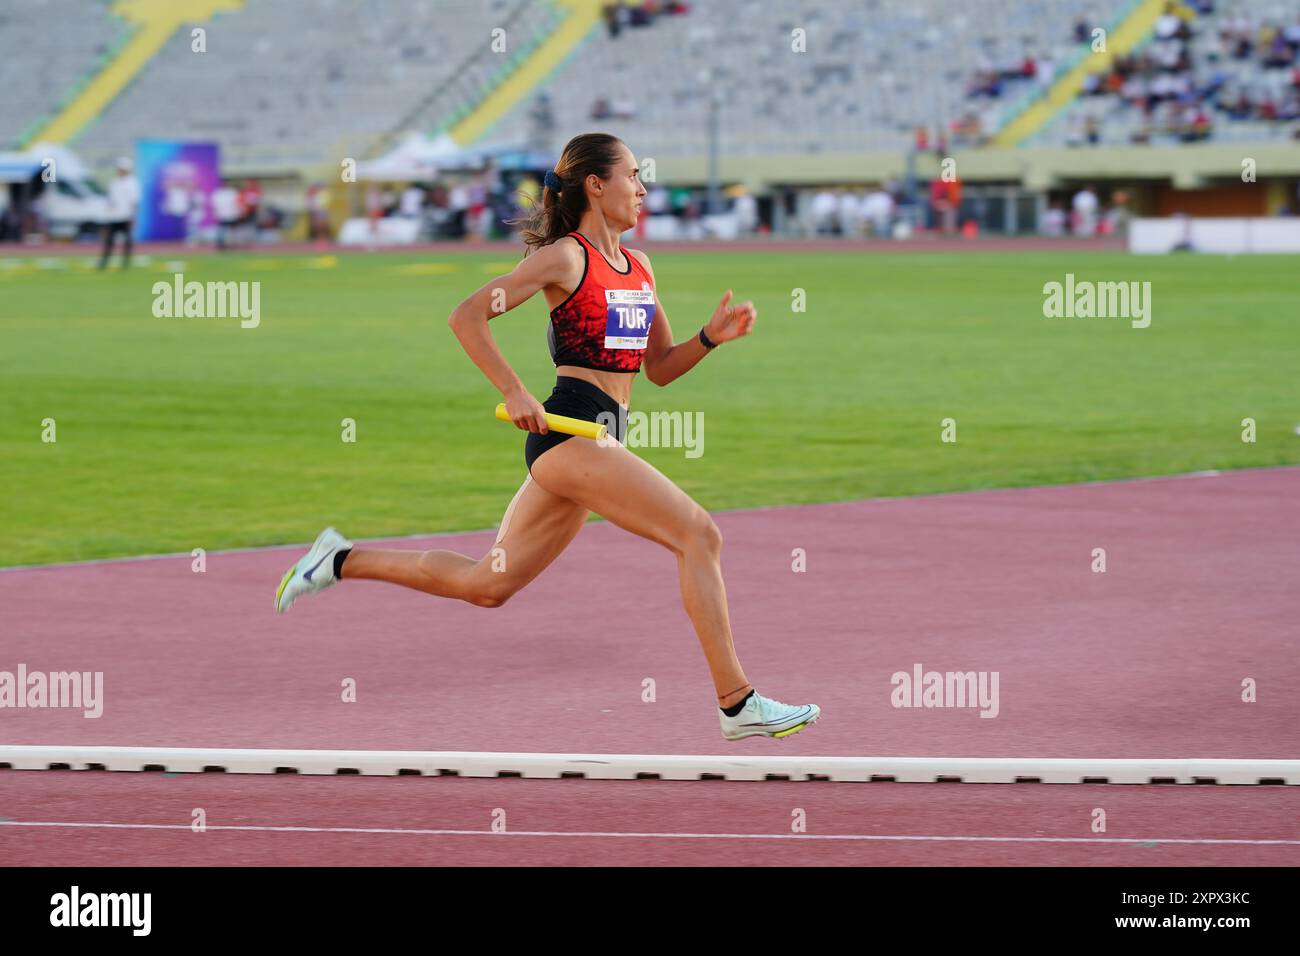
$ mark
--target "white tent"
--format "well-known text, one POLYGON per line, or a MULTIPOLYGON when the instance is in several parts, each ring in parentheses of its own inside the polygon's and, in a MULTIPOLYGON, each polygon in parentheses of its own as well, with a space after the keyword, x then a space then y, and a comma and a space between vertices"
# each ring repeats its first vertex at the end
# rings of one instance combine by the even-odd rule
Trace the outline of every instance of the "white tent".
POLYGON ((409 133, 403 141, 385 156, 372 160, 363 161, 357 165, 357 177, 359 181, 384 181, 389 182, 422 181, 434 178, 442 168, 457 168, 463 156, 464 152, 451 136, 445 133, 434 139, 415 133, 409 133))
POLYGON ((473 148, 461 148, 451 136, 445 133, 434 139, 410 132, 400 144, 383 157, 358 163, 357 175, 358 181, 414 182, 431 180, 444 170, 480 170, 490 161, 500 169, 545 169, 554 164, 556 157, 515 144, 473 148))

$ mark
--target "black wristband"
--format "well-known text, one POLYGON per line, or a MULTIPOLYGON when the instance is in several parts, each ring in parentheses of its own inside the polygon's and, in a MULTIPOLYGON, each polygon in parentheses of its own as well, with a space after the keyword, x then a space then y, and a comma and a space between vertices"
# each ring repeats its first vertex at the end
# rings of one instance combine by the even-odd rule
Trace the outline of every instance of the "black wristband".
POLYGON ((705 347, 705 348, 710 350, 716 347, 716 343, 711 342, 706 335, 703 326, 699 333, 699 340, 705 347))

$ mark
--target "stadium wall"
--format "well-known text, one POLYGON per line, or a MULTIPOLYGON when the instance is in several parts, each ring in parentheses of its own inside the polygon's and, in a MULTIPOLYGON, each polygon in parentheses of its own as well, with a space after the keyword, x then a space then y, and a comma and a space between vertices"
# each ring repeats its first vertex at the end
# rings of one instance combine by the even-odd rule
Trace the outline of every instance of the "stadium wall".
MULTIPOLYGON (((1049 190, 1073 181, 1168 181, 1177 189, 1198 189, 1215 180, 1231 179, 1240 183, 1244 160, 1253 158, 1259 183, 1281 177, 1300 177, 1300 147, 1288 141, 1160 146, 950 150, 959 176, 965 182, 1016 183, 1030 190, 1049 190)), ((823 185, 875 183, 907 175, 908 154, 897 152, 750 155, 722 152, 719 175, 726 182, 739 182, 756 191, 772 185, 823 185)), ((660 180, 686 184, 704 184, 707 180, 707 155, 684 157, 665 157, 656 163, 660 180)), ((929 152, 916 156, 916 174, 925 180, 939 175, 942 156, 929 152)), ((641 146, 637 156, 653 157, 653 152, 641 146)))

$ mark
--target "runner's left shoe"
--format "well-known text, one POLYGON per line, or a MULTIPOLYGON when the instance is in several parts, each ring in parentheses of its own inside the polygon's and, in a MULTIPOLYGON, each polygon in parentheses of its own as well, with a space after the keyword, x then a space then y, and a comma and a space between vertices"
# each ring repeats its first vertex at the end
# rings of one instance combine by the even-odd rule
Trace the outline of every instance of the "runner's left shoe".
POLYGON ((352 543, 331 527, 322 531, 307 554, 286 572, 279 585, 276 598, 276 609, 278 613, 285 613, 300 596, 320 591, 339 580, 334 576, 333 559, 337 551, 352 547, 352 543))

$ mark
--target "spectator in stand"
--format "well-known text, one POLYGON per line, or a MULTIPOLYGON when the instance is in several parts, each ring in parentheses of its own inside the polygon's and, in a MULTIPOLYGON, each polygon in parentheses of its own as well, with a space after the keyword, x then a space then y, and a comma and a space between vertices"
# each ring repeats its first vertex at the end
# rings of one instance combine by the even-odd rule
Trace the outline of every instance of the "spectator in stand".
POLYGON ((822 189, 816 193, 813 199, 811 210, 814 231, 816 235, 830 235, 834 233, 838 204, 835 194, 827 189, 822 189))
POLYGON ((1183 119, 1184 126, 1181 139, 1186 142, 1200 141, 1208 139, 1212 131, 1212 127, 1208 113, 1199 105, 1194 104, 1186 107, 1183 119))
POLYGON ((949 155, 947 131, 942 127, 940 127, 937 134, 937 138, 934 145, 933 155, 935 156, 936 160, 941 161, 949 155))
POLYGON ((1131 213, 1128 205, 1130 196, 1126 191, 1119 190, 1112 195, 1112 206, 1106 215, 1108 223, 1108 234, 1122 238, 1127 236, 1129 222, 1131 217, 1131 213))
POLYGON ((953 141, 959 145, 978 146, 983 144, 984 138, 979 116, 973 112, 968 112, 952 124, 953 141))
POLYGON ((141 198, 141 191, 138 180, 133 174, 133 164, 129 158, 123 157, 117 160, 115 176, 108 189, 108 220, 103 227, 104 243, 102 255, 98 268, 104 271, 111 256, 117 234, 122 233, 124 243, 121 270, 129 268, 132 249, 132 237, 135 217, 141 198))
POLYGON ((1296 49, 1288 42, 1284 33, 1276 28, 1272 28, 1272 35, 1265 45, 1265 50, 1263 56, 1264 65, 1269 68, 1289 68, 1295 59, 1296 49))
POLYGON ((753 234, 759 223, 759 213, 757 200, 741 185, 737 190, 733 208, 736 219, 738 232, 740 236, 749 236, 753 234))
POLYGON ((402 193, 399 202, 399 216, 408 219, 420 219, 422 215, 426 197, 423 189, 412 182, 402 193))
POLYGON ((217 249, 224 249, 228 247, 230 239, 238 223, 244 215, 239 193, 229 180, 224 180, 212 196, 212 203, 214 215, 217 221, 217 249))
POLYGON ((1300 53, 1300 14, 1298 14, 1297 21, 1284 29, 1283 32, 1284 37, 1289 44, 1300 53))
POLYGON ((863 201, 862 208, 863 215, 870 228, 872 234, 876 236, 889 236, 894 212, 894 201, 889 192, 882 188, 878 188, 868 193, 863 201))
POLYGON ((858 195, 853 191, 846 189, 839 194, 837 201, 837 217, 841 234, 848 238, 855 239, 859 237, 862 224, 861 202, 858 195))
POLYGON ((1075 147, 1084 145, 1086 141, 1084 126, 1084 117, 1078 113, 1073 113, 1068 116, 1065 143, 1067 147, 1075 147))
POLYGON ((643 206, 649 216, 663 216, 671 213, 671 202, 668 190, 655 184, 646 184, 647 194, 643 206))
POLYGON ((959 179, 955 178, 946 183, 947 215, 944 228, 945 234, 954 235, 958 232, 960 224, 960 214, 962 203, 962 185, 959 179))
POLYGON ((937 177, 930 182, 930 205, 932 213, 932 225, 934 229, 947 232, 946 227, 948 218, 949 208, 948 190, 946 185, 941 178, 937 177))
POLYGON ((628 8, 628 25, 634 28, 645 27, 651 25, 657 10, 654 0, 643 0, 639 5, 628 8))
POLYGON ((1055 62, 1046 56, 1042 56, 1036 62, 1034 80, 1038 87, 1041 94, 1045 94, 1052 84, 1055 78, 1055 62))
POLYGON ((1189 21, 1195 16, 1194 12, 1186 8, 1175 0, 1169 0, 1165 5, 1164 13, 1157 19, 1155 26, 1155 35, 1159 40, 1176 39, 1189 39, 1190 35, 1189 21))
POLYGON ((488 237, 490 230, 489 173, 476 175, 469 183, 469 207, 467 215, 470 237, 482 241, 488 237))
POLYGON ((372 183, 366 188, 365 197, 365 205, 366 215, 370 224, 370 231, 372 239, 377 238, 379 231, 379 221, 385 216, 385 200, 384 193, 378 184, 372 183))
POLYGON ((1083 237, 1091 237, 1095 235, 1097 227, 1097 219, 1099 204, 1098 198, 1091 185, 1087 185, 1074 196, 1072 201, 1074 217, 1074 234, 1083 237))
POLYGON ((314 242, 320 244, 328 241, 330 237, 329 222, 329 192, 326 186, 320 182, 315 182, 309 189, 307 195, 307 211, 309 219, 309 238, 314 242))
POLYGON ((245 181, 240 191, 240 203, 244 214, 239 225, 249 227, 255 233, 258 224, 262 198, 262 191, 260 185, 256 179, 250 179, 245 181))
POLYGON ((630 14, 624 0, 615 0, 617 2, 606 4, 602 11, 605 19, 609 37, 617 40, 623 28, 629 24, 630 14))
POLYGON ((1040 225, 1040 231, 1042 235, 1050 237, 1059 237, 1064 234, 1066 218, 1065 212, 1060 205, 1054 203, 1044 212, 1040 225))
POLYGON ((196 244, 202 239, 201 235, 207 215, 208 196, 198 182, 192 182, 190 186, 190 193, 186 216, 186 236, 185 241, 188 246, 196 244))
POLYGON ((470 226, 468 219, 468 212, 470 204, 470 194, 468 184, 461 182, 453 186, 448 195, 448 203, 451 214, 449 223, 451 232, 455 238, 462 238, 468 235, 470 226))
POLYGON ((702 221, 703 212, 701 203, 697 201, 693 195, 688 193, 688 199, 682 211, 681 218, 685 237, 689 239, 704 238, 705 232, 702 221))

